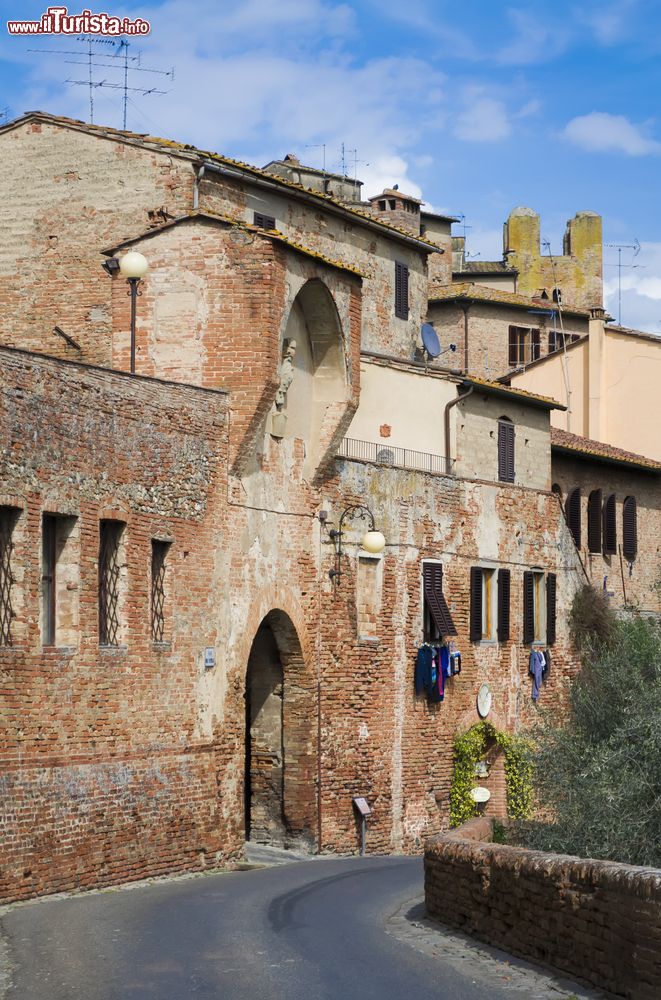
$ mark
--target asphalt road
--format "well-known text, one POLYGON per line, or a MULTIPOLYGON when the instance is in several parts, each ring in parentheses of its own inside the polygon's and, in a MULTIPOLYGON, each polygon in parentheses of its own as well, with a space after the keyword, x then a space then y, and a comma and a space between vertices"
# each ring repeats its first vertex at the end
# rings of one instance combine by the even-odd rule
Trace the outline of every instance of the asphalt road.
POLYGON ((422 861, 400 857, 317 860, 263 869, 147 884, 129 889, 81 895, 9 908, 0 918, 0 934, 4 939, 11 968, 6 1000, 256 1000, 470 1000, 512 1000, 511 992, 486 978, 478 979, 439 958, 429 957, 386 932, 385 921, 408 901, 422 893, 422 861))

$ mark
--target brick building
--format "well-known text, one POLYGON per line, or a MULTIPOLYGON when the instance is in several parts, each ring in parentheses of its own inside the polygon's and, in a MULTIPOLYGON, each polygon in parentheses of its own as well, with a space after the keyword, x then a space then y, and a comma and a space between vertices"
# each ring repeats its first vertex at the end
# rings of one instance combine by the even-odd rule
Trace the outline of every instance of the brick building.
MULTIPOLYGON (((201 870, 241 856, 246 838, 331 851, 356 851, 360 842, 351 798, 364 794, 371 806, 369 851, 416 851, 426 836, 448 826, 453 735, 477 721, 476 692, 487 683, 493 698, 489 717, 498 728, 516 730, 535 716, 528 662, 530 648, 551 649, 552 667, 539 702, 561 707, 577 664, 565 628, 567 609, 586 571, 582 547, 557 495, 581 486, 581 503, 600 484, 623 504, 625 463, 636 487, 636 542, 626 597, 653 611, 660 464, 552 438, 551 415, 563 409, 552 398, 420 359, 420 327, 426 317, 430 258, 440 256, 433 241, 282 176, 178 144, 34 113, 0 130, 0 204, 9 237, 2 246, 0 428, 0 669, 2 673, 0 897, 11 899, 183 870, 201 870), (449 678, 442 701, 414 690, 417 649, 445 640, 461 653, 461 672, 449 678), (130 371, 128 290, 121 274, 100 265, 136 249, 150 261, 137 306, 135 374, 130 371), (366 552, 359 542, 372 517, 387 542, 381 553, 366 552)), ((494 776, 493 808, 503 809, 502 789, 494 776)))

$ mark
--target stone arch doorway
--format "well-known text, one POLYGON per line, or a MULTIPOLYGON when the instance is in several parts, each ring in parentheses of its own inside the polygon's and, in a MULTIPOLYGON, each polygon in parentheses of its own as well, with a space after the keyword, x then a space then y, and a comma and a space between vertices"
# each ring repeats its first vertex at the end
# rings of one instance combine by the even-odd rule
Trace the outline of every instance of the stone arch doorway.
POLYGON ((286 847, 312 847, 315 842, 316 796, 315 773, 316 751, 316 698, 314 681, 306 667, 298 634, 289 616, 282 610, 272 610, 262 621, 253 640, 247 665, 245 703, 245 768, 244 799, 246 840, 286 847))

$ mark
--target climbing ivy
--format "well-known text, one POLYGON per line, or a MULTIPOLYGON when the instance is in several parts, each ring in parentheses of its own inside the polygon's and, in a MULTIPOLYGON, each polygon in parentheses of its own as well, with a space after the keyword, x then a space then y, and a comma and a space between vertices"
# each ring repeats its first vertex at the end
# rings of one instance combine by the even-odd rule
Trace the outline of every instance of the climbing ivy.
POLYGON ((533 800, 531 747, 529 741, 522 737, 497 730, 489 721, 482 721, 455 738, 454 745, 454 772, 450 795, 450 820, 452 826, 458 826, 477 815, 478 807, 469 794, 476 784, 475 765, 483 758, 489 743, 494 742, 503 750, 506 780, 508 816, 513 819, 526 819, 530 814, 533 800))

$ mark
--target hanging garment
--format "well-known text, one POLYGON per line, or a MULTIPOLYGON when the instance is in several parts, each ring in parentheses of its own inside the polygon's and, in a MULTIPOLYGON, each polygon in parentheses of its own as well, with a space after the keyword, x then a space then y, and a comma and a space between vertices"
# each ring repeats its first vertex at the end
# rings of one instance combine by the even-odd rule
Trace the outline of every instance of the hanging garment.
POLYGON ((529 674, 533 677, 532 698, 536 702, 539 697, 545 664, 545 659, 542 653, 536 650, 531 650, 529 662, 529 674))
POLYGON ((452 651, 450 655, 450 661, 451 675, 454 676, 461 673, 461 655, 459 651, 452 651))
POLYGON ((544 650, 545 665, 542 676, 544 682, 545 684, 550 674, 551 666, 551 657, 550 650, 544 650))
POLYGON ((432 684, 431 670, 432 671, 433 650, 430 646, 425 645, 419 648, 416 659, 415 672, 415 688, 416 694, 420 694, 424 691, 430 692, 432 684))
POLYGON ((442 676, 444 680, 452 676, 450 651, 447 646, 442 646, 440 649, 440 660, 442 676))

